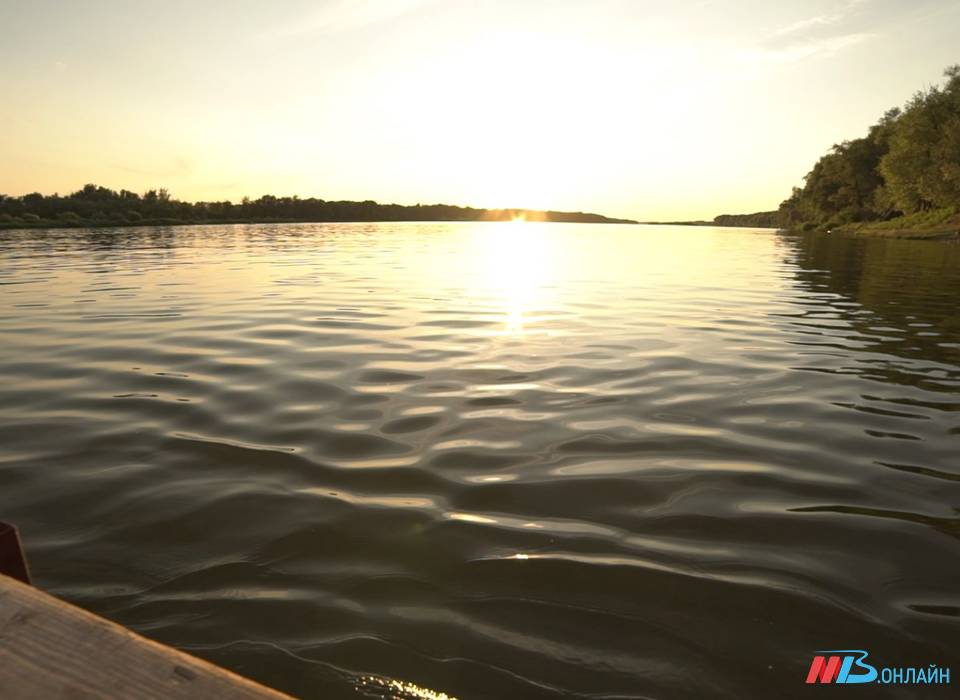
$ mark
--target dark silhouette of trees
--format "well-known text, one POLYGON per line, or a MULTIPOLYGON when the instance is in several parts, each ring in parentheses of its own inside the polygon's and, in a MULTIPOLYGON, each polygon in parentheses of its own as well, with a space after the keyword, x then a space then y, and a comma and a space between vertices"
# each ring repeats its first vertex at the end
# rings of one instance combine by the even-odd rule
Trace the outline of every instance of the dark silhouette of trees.
POLYGON ((748 214, 723 214, 714 218, 712 225, 721 226, 746 227, 777 228, 780 226, 780 215, 778 211, 767 211, 748 214))
POLYGON ((579 212, 548 212, 514 209, 489 210, 440 204, 420 205, 379 204, 373 201, 328 201, 321 199, 265 195, 255 200, 245 197, 237 204, 227 201, 189 203, 173 199, 166 189, 152 189, 142 195, 126 190, 114 191, 91 183, 67 196, 33 193, 18 197, 0 195, 0 227, 32 226, 92 226, 158 224, 269 222, 362 222, 385 221, 508 221, 519 216, 536 221, 613 223, 633 223, 626 220, 579 212))
POLYGON ((863 221, 883 220, 933 209, 960 210, 960 66, 952 66, 945 71, 946 84, 918 92, 904 108, 889 110, 865 137, 837 144, 817 162, 805 178, 803 188, 794 188, 792 195, 779 207, 780 225, 816 229, 863 221))

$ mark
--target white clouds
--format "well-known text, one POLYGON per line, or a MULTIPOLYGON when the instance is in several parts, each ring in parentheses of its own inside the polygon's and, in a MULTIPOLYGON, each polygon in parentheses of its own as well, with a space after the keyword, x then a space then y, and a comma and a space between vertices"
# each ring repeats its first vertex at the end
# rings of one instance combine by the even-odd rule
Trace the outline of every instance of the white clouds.
POLYGON ((753 55, 762 60, 773 63, 789 63, 817 57, 818 58, 830 57, 847 48, 861 43, 875 36, 874 34, 863 32, 844 34, 813 40, 788 44, 780 47, 767 47, 757 50, 753 55))
POLYGON ((877 35, 876 31, 867 31, 867 28, 877 29, 868 19, 863 11, 871 4, 871 0, 848 0, 834 10, 813 15, 785 24, 774 30, 752 50, 747 52, 749 58, 762 63, 775 64, 789 64, 809 59, 831 57, 848 48, 862 43, 877 35))
POLYGON ((837 20, 837 15, 818 15, 794 22, 778 29, 774 32, 774 36, 781 37, 790 35, 814 27, 832 24, 837 20))
POLYGON ((848 0, 839 10, 831 13, 825 13, 802 19, 777 29, 773 35, 777 37, 787 37, 805 32, 816 28, 838 24, 848 18, 862 6, 866 4, 868 0, 848 0))

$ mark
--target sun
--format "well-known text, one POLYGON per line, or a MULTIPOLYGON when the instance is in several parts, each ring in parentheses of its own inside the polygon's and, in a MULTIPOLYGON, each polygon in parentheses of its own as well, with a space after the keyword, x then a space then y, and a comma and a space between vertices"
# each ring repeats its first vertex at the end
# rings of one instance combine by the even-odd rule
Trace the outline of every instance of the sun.
POLYGON ((527 219, 525 214, 521 212, 522 213, 517 213, 513 215, 511 219, 510 218, 511 223, 526 223, 527 219))

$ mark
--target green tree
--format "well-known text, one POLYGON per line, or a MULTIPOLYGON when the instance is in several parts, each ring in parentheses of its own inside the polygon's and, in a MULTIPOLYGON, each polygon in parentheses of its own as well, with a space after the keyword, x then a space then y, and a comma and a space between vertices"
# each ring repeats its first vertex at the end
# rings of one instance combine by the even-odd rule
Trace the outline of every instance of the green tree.
POLYGON ((952 66, 945 71, 947 82, 943 88, 934 87, 916 94, 896 121, 891 131, 889 151, 880 163, 880 171, 885 180, 889 196, 899 209, 908 213, 939 207, 960 206, 960 66, 952 66))

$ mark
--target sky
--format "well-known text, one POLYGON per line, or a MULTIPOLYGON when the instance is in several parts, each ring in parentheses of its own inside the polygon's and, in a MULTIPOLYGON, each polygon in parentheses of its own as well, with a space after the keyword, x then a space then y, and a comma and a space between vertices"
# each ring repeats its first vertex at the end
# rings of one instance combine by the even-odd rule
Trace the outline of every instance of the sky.
POLYGON ((138 191, 165 186, 176 199, 209 201, 266 195, 586 211, 644 220, 685 220, 775 208, 831 144, 860 136, 890 107, 901 105, 917 90, 940 82, 944 67, 960 61, 960 3, 955 0, 752 0, 648 2, 644 0, 149 0, 0 0, 0 194, 67 193, 89 183, 138 191))

